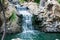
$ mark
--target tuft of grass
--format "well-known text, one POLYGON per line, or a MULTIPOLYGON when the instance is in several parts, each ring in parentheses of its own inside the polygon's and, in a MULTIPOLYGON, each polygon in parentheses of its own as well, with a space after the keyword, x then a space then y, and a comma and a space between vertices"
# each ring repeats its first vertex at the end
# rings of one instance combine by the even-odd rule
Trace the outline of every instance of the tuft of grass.
POLYGON ((16 14, 14 10, 12 13, 12 14, 9 19, 11 21, 15 21, 16 19, 16 14))

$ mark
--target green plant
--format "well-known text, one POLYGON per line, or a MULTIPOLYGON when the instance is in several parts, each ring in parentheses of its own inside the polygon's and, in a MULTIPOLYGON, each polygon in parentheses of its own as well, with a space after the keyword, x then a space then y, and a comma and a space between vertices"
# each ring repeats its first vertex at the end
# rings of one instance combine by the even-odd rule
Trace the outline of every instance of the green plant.
POLYGON ((36 3, 40 3, 40 0, 35 0, 36 3))
POLYGON ((16 19, 16 14, 14 10, 12 13, 12 14, 9 19, 11 21, 15 21, 16 19))
POLYGON ((60 0, 56 0, 59 2, 60 4, 60 0))
POLYGON ((20 3, 23 3, 25 1, 23 0, 19 0, 20 3))

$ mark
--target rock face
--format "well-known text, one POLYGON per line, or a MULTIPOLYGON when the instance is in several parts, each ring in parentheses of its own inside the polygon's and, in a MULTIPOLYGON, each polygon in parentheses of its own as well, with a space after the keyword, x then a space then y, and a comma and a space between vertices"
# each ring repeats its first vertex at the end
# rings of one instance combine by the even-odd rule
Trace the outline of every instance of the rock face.
POLYGON ((39 11, 40 13, 39 6, 37 3, 31 2, 26 2, 21 5, 27 6, 30 10, 29 9, 30 13, 31 13, 35 15, 38 15, 39 11))
POLYGON ((59 29, 60 25, 60 15, 59 17, 60 13, 60 9, 59 11, 60 7, 60 5, 57 1, 53 0, 51 1, 47 1, 47 5, 45 7, 47 8, 43 9, 46 11, 44 13, 40 13, 39 16, 40 19, 43 18, 43 24, 42 22, 43 28, 42 26, 42 31, 47 32, 60 32, 60 27, 59 29), (54 3, 53 4, 53 2, 54 2, 54 3))
MULTIPOLYGON (((7 0, 4 0, 4 2, 5 4, 4 4, 0 2, 0 27, 2 26, 3 23, 3 12, 2 11, 4 10, 2 8, 5 8, 6 10, 7 6, 8 6, 8 1, 7 0), (3 7, 3 5, 5 6, 3 7)), ((1 0, 0 0, 1 1, 1 0)))
MULTIPOLYGON (((9 20, 7 23, 7 33, 16 33, 16 32, 22 32, 22 28, 21 25, 19 25, 20 23, 19 23, 19 20, 22 20, 15 14, 15 18, 14 21, 9 20)), ((8 20, 13 13, 12 12, 15 11, 16 14, 16 9, 14 7, 9 6, 9 13, 7 12, 6 17, 8 20), (9 14, 10 13, 10 14, 9 14)))
POLYGON ((0 27, 1 27, 3 23, 1 17, 0 20, 0 27))
MULTIPOLYGON (((6 24, 7 26, 6 26, 6 31, 7 33, 16 33, 16 32, 21 32, 22 31, 21 25, 19 25, 20 24, 18 21, 20 18, 16 15, 16 10, 14 6, 8 2, 8 5, 5 11, 5 16, 6 16, 6 24), (11 16, 12 16, 12 14, 14 14, 12 19, 14 19, 14 20, 11 20, 11 16), (13 12, 15 12, 13 13, 13 12), (15 17, 15 19, 14 18, 15 17), (15 15, 15 16, 14 16, 15 15)), ((4 20, 3 20, 3 15, 2 12, 0 13, 0 33, 3 32, 4 29, 4 20)))
MULTIPOLYGON (((34 20, 33 18, 34 22, 34 23, 38 23, 35 25, 39 25, 38 26, 34 28, 40 29, 45 32, 60 32, 60 5, 56 0, 52 0, 52 1, 49 0, 45 3, 48 3, 44 5, 46 6, 42 7, 39 8, 39 5, 37 3, 31 2, 26 2, 21 5, 27 6, 30 10, 28 11, 32 14, 36 15, 35 18, 36 16, 39 17, 34 20), (41 9, 41 10, 40 11, 40 9, 41 9)), ((16 17, 14 21, 9 20, 9 19, 13 13, 11 12, 15 11, 16 13, 16 10, 14 6, 9 3, 8 4, 5 14, 7 15, 5 15, 6 17, 7 22, 5 23, 7 24, 6 31, 7 33, 11 33, 22 32, 22 29, 21 24, 22 26, 21 21, 22 23, 20 16, 18 18, 17 14, 16 17)), ((4 22, 2 14, 2 13, 1 11, 0 18, 0 33, 3 32, 4 26, 4 22)), ((16 1, 14 0, 12 1, 15 3, 17 0, 16 1)), ((1 7, 0 6, 0 8, 1 8, 1 7)))
POLYGON ((20 18, 16 17, 15 21, 11 22, 13 21, 9 21, 7 24, 7 33, 11 33, 22 32, 22 27, 18 24, 22 24, 20 23, 18 23, 18 19, 20 18))
MULTIPOLYGON (((15 17, 15 19, 12 20, 8 18, 11 18, 9 17, 6 19, 10 20, 6 22, 6 26, 7 24, 6 28, 6 32, 9 33, 13 33, 22 32, 22 28, 21 25, 18 24, 22 24, 18 22, 21 21, 20 16, 19 18, 16 14, 15 17)), ((1 27, 1 32, 3 32, 4 28, 4 22, 1 27)))
MULTIPOLYGON (((37 27, 34 28, 40 29, 45 32, 60 32, 60 4, 55 0, 49 0, 45 2, 45 6, 43 7, 40 6, 33 2, 26 2, 21 5, 27 6, 30 10, 30 14, 31 13, 35 15, 37 15, 38 19, 35 19, 34 23, 38 23, 35 25, 41 25, 37 27), (41 9, 41 10, 40 11, 40 9, 41 9), (36 21, 37 20, 39 21, 36 21)), ((34 19, 33 18, 33 20, 34 20, 34 19)))

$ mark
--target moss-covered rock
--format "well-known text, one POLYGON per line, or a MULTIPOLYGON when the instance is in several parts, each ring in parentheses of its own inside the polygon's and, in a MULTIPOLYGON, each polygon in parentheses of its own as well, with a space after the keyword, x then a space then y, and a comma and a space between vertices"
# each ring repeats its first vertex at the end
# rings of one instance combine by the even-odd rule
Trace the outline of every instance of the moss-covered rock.
MULTIPOLYGON (((7 34, 8 33, 12 33, 21 32, 22 30, 21 25, 18 25, 21 23, 18 24, 19 17, 15 14, 17 13, 15 7, 9 3, 8 1, 5 1, 5 4, 8 2, 8 3, 7 7, 6 5, 5 5, 6 9, 5 10, 6 22, 6 26, 7 24, 6 29, 7 34)), ((2 13, 4 12, 1 12, 0 17, 1 24, 0 22, 1 26, 0 24, 1 27, 0 28, 0 33, 3 32, 4 28, 4 19, 2 18, 4 18, 2 13)))

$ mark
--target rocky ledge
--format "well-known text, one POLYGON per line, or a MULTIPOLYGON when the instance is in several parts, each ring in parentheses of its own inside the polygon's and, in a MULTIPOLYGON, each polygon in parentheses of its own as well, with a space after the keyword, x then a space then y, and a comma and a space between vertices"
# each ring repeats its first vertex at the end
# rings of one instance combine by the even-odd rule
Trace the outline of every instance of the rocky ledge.
MULTIPOLYGON (((5 10, 5 16, 6 16, 6 33, 17 33, 17 32, 22 32, 22 28, 21 25, 18 25, 21 24, 20 20, 21 21, 21 18, 16 15, 17 12, 16 11, 15 7, 12 4, 10 4, 10 2, 6 1, 8 3, 8 6, 6 7, 6 10, 5 10), (20 22, 20 23, 19 23, 20 22)), ((0 33, 2 33, 4 29, 4 17, 3 17, 3 12, 0 12, 0 33)))
POLYGON ((34 2, 25 2, 25 3, 23 3, 22 5, 27 6, 31 10, 29 12, 35 15, 36 15, 35 18, 38 18, 38 20, 37 19, 35 19, 35 22, 34 19, 33 19, 34 22, 33 23, 34 24, 34 23, 38 23, 35 25, 35 29, 39 30, 44 32, 60 32, 60 16, 59 16, 60 15, 60 4, 55 0, 53 4, 53 0, 51 4, 50 3, 49 1, 46 2, 47 4, 45 4, 45 6, 43 7, 42 8, 37 3, 34 3, 34 2), (42 11, 40 10, 40 7, 42 9, 42 11), (41 22, 43 23, 41 24, 41 22), (37 27, 36 25, 38 25, 37 27), (54 5, 52 6, 52 5, 54 5), (50 8, 51 7, 51 8, 50 8), (36 21, 37 20, 37 21, 36 21), (40 25, 40 26, 39 26, 40 25))

